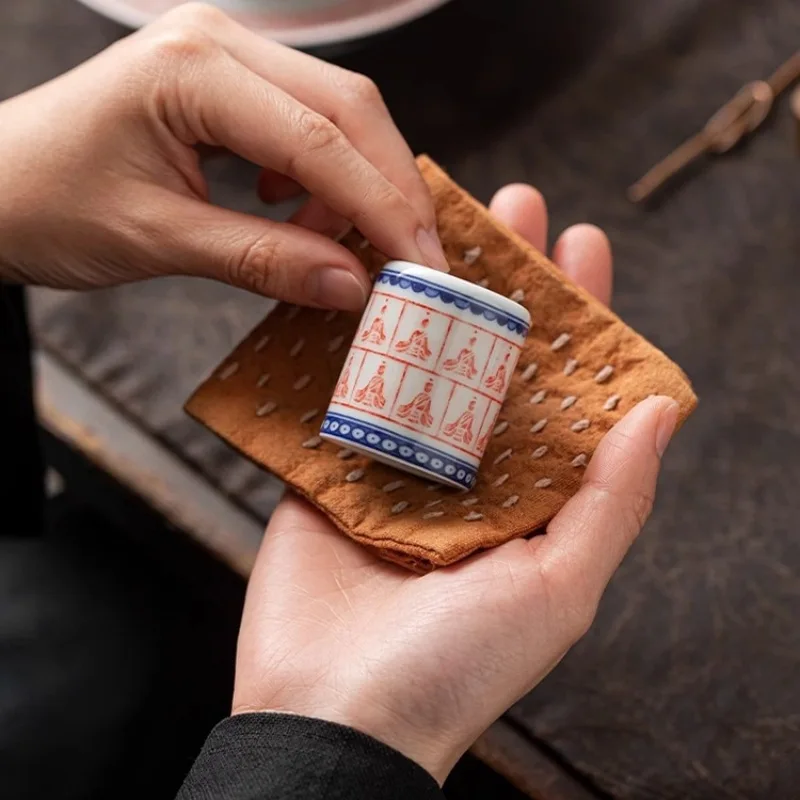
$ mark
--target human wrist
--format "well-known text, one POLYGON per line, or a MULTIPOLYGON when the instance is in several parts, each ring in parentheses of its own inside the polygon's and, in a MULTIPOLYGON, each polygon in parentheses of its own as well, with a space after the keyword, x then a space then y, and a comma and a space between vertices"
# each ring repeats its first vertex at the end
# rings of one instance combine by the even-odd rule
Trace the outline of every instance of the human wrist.
POLYGON ((366 714, 343 716, 330 720, 353 728, 366 734, 401 753, 429 773, 441 787, 456 763, 467 747, 460 748, 448 736, 441 733, 422 730, 420 726, 405 724, 398 720, 379 719, 366 714))

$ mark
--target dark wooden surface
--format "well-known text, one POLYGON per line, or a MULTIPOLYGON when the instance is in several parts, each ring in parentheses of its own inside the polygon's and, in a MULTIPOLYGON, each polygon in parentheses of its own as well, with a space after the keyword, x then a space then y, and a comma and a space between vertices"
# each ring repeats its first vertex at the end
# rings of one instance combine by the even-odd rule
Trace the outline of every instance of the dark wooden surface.
MULTIPOLYGON (((702 404, 667 456, 656 514, 610 588, 593 631, 545 682, 509 712, 510 721, 597 794, 670 800, 796 797, 800 778, 800 579, 800 493, 800 421, 795 409, 800 388, 800 277, 800 169, 787 101, 779 103, 765 128, 745 146, 697 170, 649 208, 634 208, 623 199, 625 186, 699 126, 746 81, 765 76, 800 43, 800 6, 793 0, 611 0, 603 3, 573 0, 556 3, 457 0, 451 6, 380 43, 342 58, 342 63, 374 76, 413 148, 429 152, 484 201, 505 181, 525 180, 537 184, 549 198, 554 230, 587 219, 607 227, 617 256, 616 310, 686 368, 696 385, 702 404)), ((201 375, 263 311, 263 303, 206 284, 169 281, 82 297, 39 295, 35 309, 40 338, 255 512, 266 514, 272 497, 263 478, 183 419, 179 405, 201 375)), ((55 74, 113 40, 121 31, 65 0, 8 0, 0 9, 0 94, 10 94, 55 74)), ((252 170, 235 162, 221 162, 213 176, 216 196, 228 204, 259 211, 252 190, 252 170)))

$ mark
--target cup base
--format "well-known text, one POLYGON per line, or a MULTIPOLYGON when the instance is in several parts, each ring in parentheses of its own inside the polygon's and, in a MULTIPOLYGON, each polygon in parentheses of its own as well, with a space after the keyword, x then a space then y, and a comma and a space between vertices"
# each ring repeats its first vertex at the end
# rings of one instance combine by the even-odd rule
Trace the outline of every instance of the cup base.
POLYGON ((412 474, 439 484, 465 492, 471 489, 455 479, 451 480, 446 477, 415 466, 402 459, 375 450, 368 446, 361 446, 350 439, 337 436, 328 432, 321 431, 319 435, 321 439, 325 440, 366 456, 373 460, 393 467, 403 472, 412 474))

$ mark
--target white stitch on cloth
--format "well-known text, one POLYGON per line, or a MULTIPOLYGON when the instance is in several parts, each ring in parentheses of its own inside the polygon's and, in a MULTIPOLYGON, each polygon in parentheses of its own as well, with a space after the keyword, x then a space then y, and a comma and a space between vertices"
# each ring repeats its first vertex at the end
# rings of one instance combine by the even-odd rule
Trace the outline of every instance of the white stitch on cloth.
POLYGON ((483 251, 479 245, 474 247, 466 250, 463 254, 462 259, 467 266, 473 265, 481 256, 483 251))
POLYGON ((560 406, 561 410, 566 410, 573 406, 577 401, 577 396, 569 396, 564 398, 560 406))
POLYGON ((484 288, 488 288, 489 284, 489 280, 488 278, 484 278, 477 281, 477 285, 478 285, 484 288))
POLYGON ((609 411, 615 410, 617 406, 621 399, 620 395, 615 395, 610 396, 606 401, 603 406, 604 410, 609 411))
POLYGON ((312 380, 312 376, 309 374, 305 374, 297 379, 293 385, 293 389, 296 391, 299 391, 307 387, 312 380))
POLYGON ((341 448, 337 454, 337 458, 344 460, 351 458, 356 453, 352 449, 346 448, 341 448))
POLYGON ((534 450, 532 454, 532 458, 539 459, 543 457, 548 451, 548 446, 542 445, 534 450))
POLYGON ((505 473, 497 478, 493 483, 493 487, 498 487, 503 485, 507 481, 509 477, 509 473, 505 473))
POLYGON ((271 375, 268 373, 262 373, 258 379, 256 384, 257 388, 262 388, 269 382, 271 375))
POLYGON ((304 347, 305 343, 305 339, 300 337, 293 346, 289 352, 289 356, 293 358, 297 356, 301 352, 304 347))
POLYGON ((324 318, 324 322, 328 323, 332 321, 336 318, 338 314, 338 310, 332 310, 327 312, 324 318))
POLYGON ((541 390, 534 394, 531 398, 529 402, 532 404, 540 404, 545 399, 547 394, 546 390, 541 390))
POLYGON ((387 493, 393 492, 405 486, 405 481, 401 480, 396 480, 385 484, 382 488, 382 490, 387 493))
POLYGON ((519 499, 519 495, 512 495, 502 503, 502 508, 509 508, 513 507, 517 503, 519 499))
POLYGON ((239 367, 239 363, 235 361, 229 364, 220 371, 219 376, 219 380, 226 380, 234 375, 238 371, 239 367))
POLYGON ((444 499, 440 498, 432 501, 430 501, 425 504, 425 508, 428 508, 433 507, 442 503, 444 499))
POLYGON ((483 514, 476 512, 471 512, 462 518, 467 522, 476 521, 483 519, 483 514))
POLYGON ((566 333, 561 333, 551 344, 551 350, 555 352, 560 350, 568 344, 571 339, 570 335, 566 333))
POLYGON ((539 489, 543 489, 547 488, 552 485, 552 479, 548 478, 542 478, 534 484, 535 488, 539 489))
POLYGON ((496 458, 493 463, 493 465, 498 465, 511 456, 513 452, 513 448, 509 448, 498 456, 496 458))
POLYGON ((571 376, 575 372, 579 365, 579 363, 575 358, 571 358, 567 360, 563 372, 564 376, 571 376))
POLYGON ((496 425, 493 431, 493 436, 497 436, 503 434, 508 428, 510 424, 506 421, 502 421, 496 425))
POLYGON ((319 409, 315 408, 308 411, 300 417, 300 423, 305 423, 311 420, 319 413, 319 409))
POLYGON ((350 483, 358 481, 363 477, 365 473, 364 469, 359 468, 351 471, 345 476, 345 480, 350 483))
POLYGON ((351 223, 350 225, 334 237, 334 242, 340 243, 353 229, 354 227, 351 223))
POLYGON ((615 369, 610 365, 605 365, 602 369, 598 371, 594 378, 597 383, 602 383, 608 380, 612 375, 615 369))
POLYGON ((429 491, 436 491, 441 489, 442 488, 441 484, 435 483, 431 483, 426 487, 428 492, 429 491))
POLYGON ((410 503, 407 501, 401 501, 392 506, 390 513, 394 515, 401 513, 409 507, 410 503))
POLYGON ((271 413, 277 408, 277 404, 273 401, 268 401, 257 408, 256 412, 256 416, 262 417, 271 413))
POLYGON ((544 429, 548 422, 548 418, 543 418, 535 423, 530 429, 530 432, 535 433, 539 433, 544 429))
POLYGON ((302 447, 306 449, 313 449, 317 447, 321 444, 322 440, 318 435, 312 437, 308 439, 302 443, 302 447))
POLYGON ((358 249, 362 250, 367 249, 370 245, 370 241, 366 238, 365 238, 358 244, 358 249))
POLYGON ((270 340, 270 335, 265 335, 255 344, 255 352, 259 352, 266 347, 270 340))
POLYGON ((538 370, 538 364, 534 362, 528 365, 524 370, 521 375, 521 379, 526 382, 532 379, 536 374, 538 370))
POLYGON ((443 516, 445 512, 441 511, 432 511, 434 512, 429 512, 423 515, 423 519, 430 519, 437 518, 443 516))
POLYGON ((584 453, 579 453, 571 462, 571 466, 576 468, 585 466, 587 463, 587 455, 584 453))
POLYGON ((464 506, 469 506, 477 504, 480 500, 479 498, 469 498, 463 501, 460 503, 464 506))
POLYGON ((339 335, 330 340, 328 344, 328 352, 335 353, 341 346, 344 340, 344 335, 339 335))
POLYGON ((294 305, 289 307, 288 312, 287 310, 286 319, 291 322, 297 316, 301 309, 299 306, 294 305))
POLYGON ((570 427, 573 432, 580 432, 584 431, 590 427, 590 420, 586 419, 583 419, 576 422, 570 427))
POLYGON ((516 289, 509 297, 509 299, 515 302, 520 303, 525 299, 525 292, 521 289, 516 289))

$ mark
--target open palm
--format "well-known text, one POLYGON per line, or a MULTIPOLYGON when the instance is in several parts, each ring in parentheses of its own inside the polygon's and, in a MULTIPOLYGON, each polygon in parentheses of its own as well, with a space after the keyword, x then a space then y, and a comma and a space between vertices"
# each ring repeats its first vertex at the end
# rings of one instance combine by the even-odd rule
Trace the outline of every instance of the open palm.
MULTIPOLYGON (((634 408, 603 440, 586 472, 584 485, 549 525, 546 536, 514 541, 453 566, 419 577, 384 561, 340 534, 328 520, 299 497, 286 496, 272 518, 250 582, 240 637, 233 713, 269 710, 322 718, 355 727, 391 745, 426 768, 440 783, 477 736, 517 699, 539 682, 589 627, 604 588, 650 512, 661 456, 674 427, 678 406, 668 398, 655 397, 634 408)), ((583 224, 567 230, 557 242, 552 255, 569 276, 604 302, 610 300, 611 252, 604 233, 583 224)), ((501 190, 490 205, 494 214, 544 251, 546 245, 547 213, 542 197, 530 187, 515 185, 501 190)))

